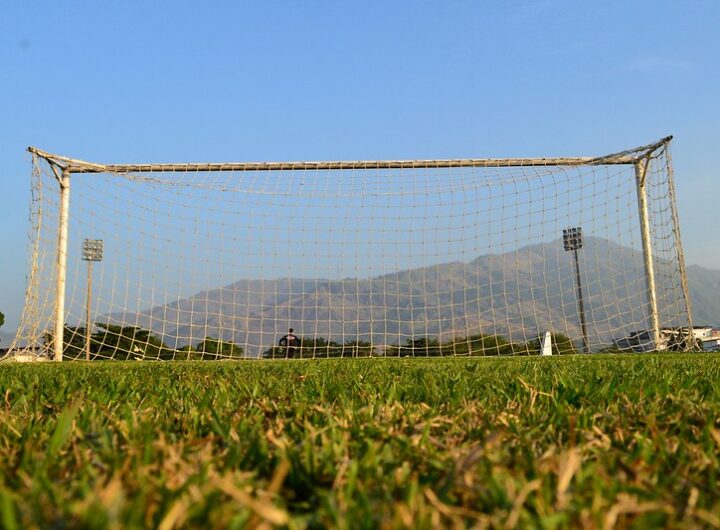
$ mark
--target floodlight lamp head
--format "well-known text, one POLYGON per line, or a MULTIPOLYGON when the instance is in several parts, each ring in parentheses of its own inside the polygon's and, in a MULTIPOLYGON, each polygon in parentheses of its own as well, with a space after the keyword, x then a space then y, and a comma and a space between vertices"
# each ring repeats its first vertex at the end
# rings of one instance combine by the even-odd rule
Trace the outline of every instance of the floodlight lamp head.
POLYGON ((580 249, 583 247, 582 227, 574 227, 572 228, 563 229, 563 235, 564 251, 572 251, 580 249))
POLYGON ((86 239, 83 241, 82 252, 82 260, 87 261, 102 261, 103 257, 103 240, 86 239))

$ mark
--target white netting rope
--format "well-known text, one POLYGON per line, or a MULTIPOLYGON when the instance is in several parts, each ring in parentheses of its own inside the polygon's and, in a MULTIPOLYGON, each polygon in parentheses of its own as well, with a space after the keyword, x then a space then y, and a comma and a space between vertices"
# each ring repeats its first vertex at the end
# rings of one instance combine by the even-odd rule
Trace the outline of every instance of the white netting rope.
MULTIPOLYGON (((659 318, 664 329, 690 325, 667 142, 647 152, 631 150, 583 164, 533 160, 444 167, 358 163, 349 169, 319 169, 306 165, 297 170, 259 168, 209 171, 207 166, 92 166, 92 173, 72 172, 65 313, 64 358, 85 358, 87 265, 80 253, 83 238, 104 240, 104 258, 93 267, 90 358, 164 359, 350 355, 522 354, 538 352, 538 337, 550 330, 567 349, 583 349, 572 254, 563 250, 562 229, 581 226, 585 242, 578 253, 588 339, 593 351, 626 346, 643 348, 651 339, 634 164, 616 161, 641 159, 649 153, 646 186, 659 318), (279 347, 279 340, 292 327, 300 345, 279 347)), ((33 192, 31 250, 27 300, 15 346, 52 355, 60 205, 55 164, 79 168, 63 158, 33 157, 33 192)))

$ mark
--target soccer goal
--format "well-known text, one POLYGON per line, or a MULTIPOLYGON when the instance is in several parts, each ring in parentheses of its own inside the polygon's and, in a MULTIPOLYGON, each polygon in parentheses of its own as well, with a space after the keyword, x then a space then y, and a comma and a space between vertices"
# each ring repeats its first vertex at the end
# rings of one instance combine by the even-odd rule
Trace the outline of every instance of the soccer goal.
POLYGON ((605 156, 550 158, 300 162, 141 164, 90 163, 29 148, 32 159, 32 202, 26 302, 13 351, 24 350, 55 359, 204 359, 357 356, 511 355, 541 353, 540 337, 551 331, 555 353, 661 349, 667 347, 665 330, 691 329, 692 321, 676 207, 669 137, 653 144, 605 156))

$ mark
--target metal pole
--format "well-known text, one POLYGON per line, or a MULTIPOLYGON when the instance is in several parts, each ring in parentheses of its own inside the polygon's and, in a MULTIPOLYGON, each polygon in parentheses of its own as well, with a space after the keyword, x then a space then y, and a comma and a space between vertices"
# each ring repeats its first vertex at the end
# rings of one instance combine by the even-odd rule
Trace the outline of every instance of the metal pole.
POLYGON ((668 192, 674 236, 682 289, 687 313, 687 320, 689 337, 693 337, 693 323, 691 302, 687 277, 680 229, 675 197, 674 182, 674 174, 672 160, 670 152, 670 139, 665 145, 665 155, 668 183, 668 192))
POLYGON ((646 282, 648 301, 648 308, 652 326, 651 335, 655 349, 660 348, 660 327, 656 293, 656 288, 651 236, 648 211, 646 183, 646 177, 649 161, 646 157, 635 164, 636 187, 637 191, 642 243, 646 278, 646 282))
POLYGON ((583 340, 584 353, 590 353, 589 343, 587 334, 585 317, 583 296, 581 284, 578 253, 577 249, 573 250, 575 270, 577 290, 578 308, 580 320, 583 340))
POLYGON ((90 362, 91 329, 91 305, 92 295, 91 297, 92 289, 92 261, 87 261, 87 285, 86 308, 86 322, 85 345, 86 360, 90 362))
POLYGON ((540 158, 488 159, 397 160, 373 161, 368 160, 348 161, 271 162, 227 163, 144 164, 99 164, 48 153, 35 147, 28 147, 28 151, 55 163, 69 168, 74 173, 125 173, 152 172, 249 171, 296 171, 319 170, 364 169, 395 169, 428 168, 545 166, 557 165, 562 166, 633 164, 645 153, 650 153, 671 140, 670 136, 652 144, 600 157, 562 157, 540 158))
POLYGON ((68 226, 69 218, 70 178, 70 172, 66 167, 62 172, 62 177, 60 181, 60 193, 59 232, 58 240, 57 261, 56 303, 55 312, 55 328, 53 345, 55 361, 62 361, 63 357, 64 336, 65 302, 66 273, 67 269, 68 226))

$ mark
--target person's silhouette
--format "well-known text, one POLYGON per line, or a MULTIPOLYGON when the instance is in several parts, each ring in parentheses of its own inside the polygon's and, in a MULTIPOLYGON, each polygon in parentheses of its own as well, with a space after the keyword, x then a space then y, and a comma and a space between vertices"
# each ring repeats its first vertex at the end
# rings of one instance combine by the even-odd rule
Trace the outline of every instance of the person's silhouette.
POLYGON ((293 328, 290 328, 288 334, 282 337, 279 341, 279 346, 285 349, 286 358, 292 358, 301 344, 300 340, 294 333, 293 328))

